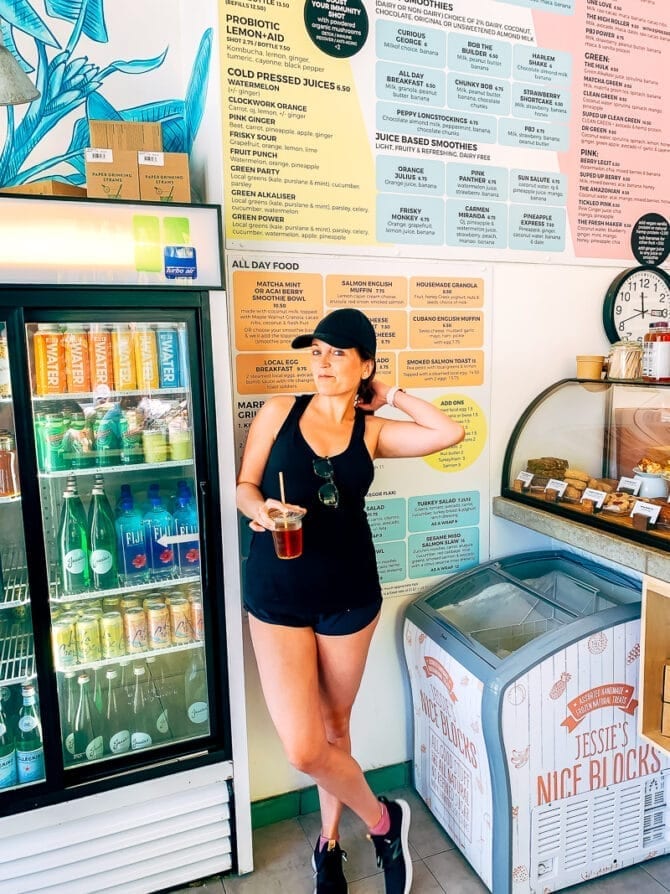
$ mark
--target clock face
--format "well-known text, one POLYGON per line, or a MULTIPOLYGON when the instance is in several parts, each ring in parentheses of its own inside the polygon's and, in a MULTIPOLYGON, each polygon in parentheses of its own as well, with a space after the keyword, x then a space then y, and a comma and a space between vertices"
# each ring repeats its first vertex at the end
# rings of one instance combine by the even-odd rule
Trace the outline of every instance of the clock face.
POLYGON ((670 322, 670 274, 659 268, 642 266, 626 270, 614 279, 607 292, 603 307, 603 322, 608 338, 612 343, 622 340, 634 340, 642 342, 644 335, 648 332, 650 323, 665 321, 670 322))

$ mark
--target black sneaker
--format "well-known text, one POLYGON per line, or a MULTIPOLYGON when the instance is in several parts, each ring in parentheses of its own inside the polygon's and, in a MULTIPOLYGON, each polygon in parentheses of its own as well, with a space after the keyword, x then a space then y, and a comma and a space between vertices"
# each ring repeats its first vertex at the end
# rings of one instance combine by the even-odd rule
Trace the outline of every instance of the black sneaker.
POLYGON ((384 873, 386 894, 409 894, 412 881, 412 864, 409 852, 408 841, 408 835, 410 820, 410 806, 403 800, 390 801, 382 796, 379 800, 386 805, 390 818, 390 829, 386 835, 369 835, 375 846, 378 866, 383 867, 384 873))
POLYGON ((343 874, 342 861, 347 859, 346 852, 341 849, 337 841, 330 841, 323 849, 319 849, 320 842, 317 842, 312 859, 312 865, 315 876, 315 883, 314 894, 347 894, 348 889, 347 882, 343 874))

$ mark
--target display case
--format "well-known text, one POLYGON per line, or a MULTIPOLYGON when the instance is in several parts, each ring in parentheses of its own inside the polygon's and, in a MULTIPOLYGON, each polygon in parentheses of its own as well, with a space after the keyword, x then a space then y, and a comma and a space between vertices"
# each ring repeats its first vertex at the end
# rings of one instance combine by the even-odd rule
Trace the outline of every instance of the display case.
POLYGON ((670 546, 670 387, 637 381, 564 379, 547 388, 525 410, 514 429, 505 454, 501 492, 503 496, 606 530, 624 537, 665 549, 670 546))

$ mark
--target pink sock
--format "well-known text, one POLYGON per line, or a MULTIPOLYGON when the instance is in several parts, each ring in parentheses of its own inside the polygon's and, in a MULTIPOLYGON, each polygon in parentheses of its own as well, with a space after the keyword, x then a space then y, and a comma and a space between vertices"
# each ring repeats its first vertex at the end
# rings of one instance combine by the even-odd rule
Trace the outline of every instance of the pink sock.
POLYGON ((318 848, 320 852, 324 850, 329 845, 330 841, 339 841, 339 839, 330 839, 320 834, 318 848))
POLYGON ((380 804, 382 811, 380 819, 375 826, 369 828, 370 835, 383 835, 387 834, 390 828, 390 817, 386 806, 382 801, 380 804))

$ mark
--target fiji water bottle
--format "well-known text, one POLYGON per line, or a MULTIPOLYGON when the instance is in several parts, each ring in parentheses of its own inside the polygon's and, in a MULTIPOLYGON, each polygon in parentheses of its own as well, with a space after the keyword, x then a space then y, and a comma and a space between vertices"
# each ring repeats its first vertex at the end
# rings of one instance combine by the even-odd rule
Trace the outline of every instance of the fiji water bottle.
POLYGON ((175 500, 174 523, 174 531, 176 536, 177 558, 180 575, 198 574, 200 569, 200 550, 198 516, 190 488, 185 482, 180 482, 175 500))
POLYGON ((144 526, 141 513, 134 508, 133 498, 129 492, 128 496, 122 496, 115 524, 117 538, 118 560, 118 571, 120 580, 123 585, 132 585, 147 582, 149 578, 149 569, 144 526))
POLYGON ((174 528, 174 519, 161 500, 156 486, 149 489, 149 497, 150 505, 143 518, 149 570, 151 580, 158 580, 174 576, 176 568, 173 534, 174 528))

